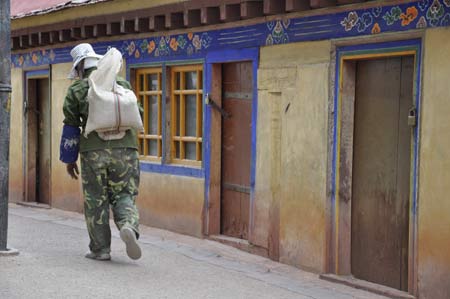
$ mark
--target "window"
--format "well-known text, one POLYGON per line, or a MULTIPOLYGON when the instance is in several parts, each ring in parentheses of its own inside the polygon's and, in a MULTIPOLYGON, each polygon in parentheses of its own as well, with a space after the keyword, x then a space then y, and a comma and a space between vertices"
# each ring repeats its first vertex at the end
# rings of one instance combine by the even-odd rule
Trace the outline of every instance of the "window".
POLYGON ((198 65, 169 66, 164 73, 164 67, 136 69, 134 78, 135 88, 138 98, 144 109, 143 119, 145 132, 138 135, 139 145, 139 151, 142 159, 158 162, 168 161, 169 163, 200 166, 202 161, 203 106, 203 65, 198 65), (167 103, 161 99, 168 99, 167 103))
POLYGON ((149 68, 147 69, 139 69, 136 73, 137 96, 144 110, 143 120, 144 128, 144 134, 140 134, 138 135, 140 155, 149 160, 161 160, 162 154, 162 68, 149 68))
POLYGON ((199 164, 202 159, 202 96, 203 92, 202 79, 202 65, 196 65, 194 66, 180 66, 171 68, 171 115, 172 119, 171 136, 171 157, 174 162, 183 162, 189 164, 199 164))

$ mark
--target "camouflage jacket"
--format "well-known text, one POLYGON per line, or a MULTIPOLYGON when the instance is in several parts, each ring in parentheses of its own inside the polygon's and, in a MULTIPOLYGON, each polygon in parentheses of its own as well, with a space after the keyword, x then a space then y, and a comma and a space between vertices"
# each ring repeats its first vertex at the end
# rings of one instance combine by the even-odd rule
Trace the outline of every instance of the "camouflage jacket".
MULTIPOLYGON (((75 81, 68 89, 63 106, 64 120, 64 124, 74 127, 81 127, 82 131, 80 138, 79 151, 84 152, 93 150, 117 148, 138 148, 136 132, 133 130, 128 130, 124 138, 117 140, 106 141, 100 138, 96 132, 91 132, 86 138, 83 133, 87 121, 88 113, 88 106, 87 95, 89 88, 89 84, 87 78, 95 68, 87 70, 85 79, 75 81)), ((117 83, 127 89, 131 89, 131 85, 125 80, 119 77, 118 76, 117 83)))

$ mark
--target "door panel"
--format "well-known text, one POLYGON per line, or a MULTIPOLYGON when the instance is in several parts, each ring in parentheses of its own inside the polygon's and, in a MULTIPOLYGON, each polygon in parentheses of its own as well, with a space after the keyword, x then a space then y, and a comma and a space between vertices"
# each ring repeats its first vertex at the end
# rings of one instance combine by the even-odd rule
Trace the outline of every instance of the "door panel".
POLYGON ((408 258, 408 219, 411 132, 407 123, 408 111, 412 103, 414 61, 412 57, 400 57, 356 62, 356 85, 352 196, 352 229, 351 257, 352 273, 355 277, 403 290, 407 290, 408 258))
POLYGON ((39 176, 38 174, 39 182, 39 188, 38 192, 39 196, 39 202, 49 204, 50 202, 50 160, 51 152, 50 154, 51 146, 51 125, 49 87, 49 79, 40 79, 38 82, 38 92, 39 114, 38 130, 39 148, 38 158, 39 176))
POLYGON ((252 62, 243 62, 241 63, 231 63, 223 65, 223 98, 222 107, 231 117, 223 119, 222 126, 222 141, 221 210, 221 234, 244 239, 248 238, 249 209, 250 203, 251 133, 252 99, 252 62))
POLYGON ((36 202, 38 197, 37 190, 37 161, 36 159, 38 155, 38 115, 39 113, 37 103, 37 80, 27 80, 27 103, 26 118, 27 126, 26 128, 27 132, 26 136, 27 140, 26 168, 25 179, 26 184, 25 197, 25 201, 36 202))

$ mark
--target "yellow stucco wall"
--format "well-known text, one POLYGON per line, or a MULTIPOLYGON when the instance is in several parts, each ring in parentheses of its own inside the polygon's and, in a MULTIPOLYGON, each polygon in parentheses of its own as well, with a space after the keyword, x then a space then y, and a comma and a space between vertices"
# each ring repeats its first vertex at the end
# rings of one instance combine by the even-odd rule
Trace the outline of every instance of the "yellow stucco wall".
POLYGON ((153 173, 145 172, 141 172, 140 194, 137 200, 142 224, 162 228, 185 234, 194 235, 198 237, 202 237, 202 215, 204 200, 204 179, 153 173))
POLYGON ((252 242, 264 247, 269 246, 268 226, 274 217, 269 214, 268 207, 279 207, 279 247, 280 261, 286 263, 320 272, 325 270, 326 226, 325 212, 326 206, 327 140, 328 98, 328 81, 331 45, 328 40, 323 42, 300 43, 262 48, 258 76, 258 135, 255 195, 255 222, 252 242))
POLYGON ((450 201, 447 197, 450 193, 450 117, 449 87, 450 69, 450 29, 427 29, 425 37, 423 69, 423 85, 421 119, 420 168, 418 210, 418 236, 419 290, 420 298, 450 298, 450 201))
POLYGON ((23 201, 24 184, 23 169, 23 153, 22 149, 23 145, 23 81, 22 79, 23 73, 22 69, 12 69, 11 74, 11 82, 12 86, 10 124, 10 154, 9 187, 9 200, 13 202, 23 201))
POLYGON ((114 1, 109 1, 90 5, 71 8, 58 11, 48 14, 32 16, 18 19, 13 19, 11 23, 11 30, 15 30, 34 26, 38 26, 79 19, 81 15, 85 18, 89 17, 112 14, 118 13, 122 13, 139 9, 149 8, 158 6, 187 1, 185 0, 154 0, 150 1, 132 0, 116 0, 114 1))
POLYGON ((72 82, 66 78, 72 66, 71 63, 60 64, 52 65, 51 77, 52 77, 51 87, 52 105, 52 156, 51 161, 52 165, 51 196, 51 205, 56 208, 81 212, 83 207, 81 187, 81 180, 76 181, 70 178, 66 172, 65 164, 59 161, 59 149, 64 117, 62 109, 66 92, 72 82))

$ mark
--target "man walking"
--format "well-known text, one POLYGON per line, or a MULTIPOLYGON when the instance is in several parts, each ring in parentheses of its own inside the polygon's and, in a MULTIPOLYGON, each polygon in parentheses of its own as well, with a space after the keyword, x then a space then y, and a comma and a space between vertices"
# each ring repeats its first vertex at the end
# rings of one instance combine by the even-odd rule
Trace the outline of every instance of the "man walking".
MULTIPOLYGON (((120 237, 125 243, 128 256, 132 259, 139 259, 141 255, 141 250, 137 242, 139 235, 138 227, 139 217, 135 202, 138 192, 140 174, 137 147, 138 149, 136 133, 134 129, 127 130, 123 138, 112 140, 103 140, 95 130, 86 136, 80 133, 80 128, 84 131, 87 121, 89 111, 87 98, 89 87, 89 83, 87 79, 96 68, 98 60, 103 56, 97 55, 90 44, 82 43, 72 49, 70 53, 73 59, 73 66, 69 76, 70 79, 78 78, 68 89, 63 107, 64 117, 64 124, 61 142, 61 149, 60 160, 66 164, 68 174, 74 179, 78 179, 79 171, 76 161, 80 152, 81 162, 81 173, 84 197, 84 210, 90 241, 89 247, 90 251, 84 257, 97 260, 110 260, 111 232, 109 224, 109 211, 111 206, 113 211, 114 221, 120 232, 120 237)), ((118 77, 116 83, 127 89, 131 89, 130 83, 118 77)))

